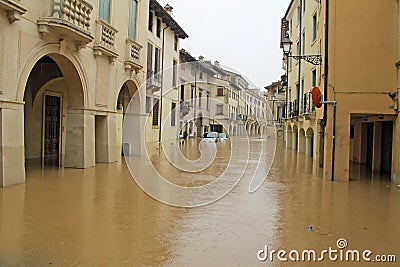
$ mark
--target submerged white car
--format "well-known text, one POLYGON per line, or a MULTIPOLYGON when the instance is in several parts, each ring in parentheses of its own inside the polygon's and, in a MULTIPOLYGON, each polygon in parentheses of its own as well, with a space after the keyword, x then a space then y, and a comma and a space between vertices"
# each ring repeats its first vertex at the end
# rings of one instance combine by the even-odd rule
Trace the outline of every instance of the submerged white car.
POLYGON ((225 133, 220 133, 218 134, 218 138, 220 141, 224 141, 227 140, 228 137, 227 136, 225 133))
POLYGON ((208 132, 204 133, 202 138, 201 141, 201 142, 205 142, 212 143, 218 142, 218 133, 216 132, 208 132))

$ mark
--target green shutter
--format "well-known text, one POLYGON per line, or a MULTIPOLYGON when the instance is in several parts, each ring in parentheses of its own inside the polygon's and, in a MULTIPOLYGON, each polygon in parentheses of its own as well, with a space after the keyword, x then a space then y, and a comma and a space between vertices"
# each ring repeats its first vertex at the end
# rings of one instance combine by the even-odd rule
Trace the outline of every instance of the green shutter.
POLYGON ((137 5, 137 1, 135 0, 130 0, 129 20, 128 33, 128 37, 133 40, 137 39, 136 38, 136 23, 137 5))
POLYGON ((99 15, 100 19, 101 19, 109 23, 110 23, 110 0, 99 0, 99 15))

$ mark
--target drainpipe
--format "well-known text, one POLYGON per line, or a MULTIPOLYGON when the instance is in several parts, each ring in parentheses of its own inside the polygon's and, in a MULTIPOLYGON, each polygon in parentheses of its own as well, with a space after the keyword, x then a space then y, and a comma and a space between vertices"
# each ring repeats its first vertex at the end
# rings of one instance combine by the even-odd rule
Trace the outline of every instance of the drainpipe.
MULTIPOLYGON (((328 93, 329 81, 328 83, 329 75, 329 0, 325 0, 325 32, 324 36, 325 40, 324 65, 324 114, 323 120, 324 124, 323 123, 325 129, 326 127, 327 115, 328 93)), ((331 179, 333 182, 334 178, 334 165, 335 153, 335 149, 336 115, 336 104, 334 104, 334 116, 333 135, 332 154, 331 179)), ((322 141, 325 142, 325 140, 322 141)))
POLYGON ((165 27, 164 27, 162 32, 163 36, 162 41, 162 49, 161 68, 161 80, 160 87, 161 85, 160 92, 160 99, 159 118, 159 136, 158 141, 160 148, 161 146, 162 126, 162 122, 163 102, 163 91, 164 73, 164 63, 165 51, 164 53, 165 45, 165 30, 169 27, 167 26, 165 27))

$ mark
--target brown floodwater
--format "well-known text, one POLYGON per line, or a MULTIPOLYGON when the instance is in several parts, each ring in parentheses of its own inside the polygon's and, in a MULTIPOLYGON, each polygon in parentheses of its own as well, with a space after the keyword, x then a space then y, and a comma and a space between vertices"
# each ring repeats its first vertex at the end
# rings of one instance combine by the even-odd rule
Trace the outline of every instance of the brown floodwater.
MULTIPOLYGON (((361 165, 352 168, 352 179, 349 183, 324 181, 321 170, 312 159, 283 148, 282 141, 278 140, 275 160, 267 179, 257 192, 249 194, 248 189, 250 178, 249 173, 255 164, 249 165, 242 180, 227 196, 212 204, 197 208, 186 208, 172 207, 154 200, 141 190, 132 178, 124 161, 111 164, 97 164, 95 168, 85 169, 43 169, 28 166, 26 184, 0 189, 0 266, 236 266, 400 266, 400 189, 383 176, 366 172, 361 165), (336 242, 339 238, 346 238, 349 249, 370 250, 376 253, 397 255, 397 263, 356 263, 324 261, 316 263, 300 262, 258 261, 257 252, 267 246, 269 250, 314 249, 318 251, 332 247, 337 249, 336 242)), ((222 172, 230 152, 228 144, 216 144, 219 149, 214 163, 204 172, 189 178, 186 173, 175 170, 156 149, 149 149, 152 162, 162 172, 169 175, 171 181, 191 186, 210 182, 222 172)), ((253 137, 249 144, 250 160, 256 160, 262 140, 253 137)), ((182 148, 184 154, 194 160, 197 156, 197 142, 192 142, 182 148)))

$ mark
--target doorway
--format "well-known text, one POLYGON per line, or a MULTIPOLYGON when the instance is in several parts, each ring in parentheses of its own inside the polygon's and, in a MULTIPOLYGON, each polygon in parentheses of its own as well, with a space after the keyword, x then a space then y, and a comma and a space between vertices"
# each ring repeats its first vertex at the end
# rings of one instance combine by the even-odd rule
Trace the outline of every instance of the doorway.
POLYGON ((393 122, 391 121, 385 121, 383 122, 382 123, 382 130, 381 151, 381 170, 382 172, 387 174, 391 174, 392 168, 392 154, 393 132, 393 122))
POLYGON ((42 159, 43 157, 42 164, 47 167, 60 167, 60 130, 61 122, 60 124, 61 112, 61 97, 53 95, 47 95, 46 93, 44 101, 44 109, 43 136, 42 159))

